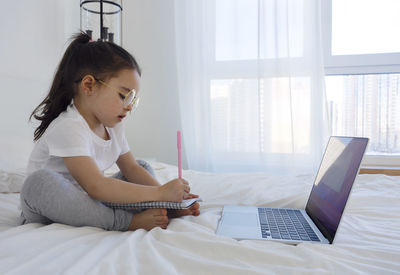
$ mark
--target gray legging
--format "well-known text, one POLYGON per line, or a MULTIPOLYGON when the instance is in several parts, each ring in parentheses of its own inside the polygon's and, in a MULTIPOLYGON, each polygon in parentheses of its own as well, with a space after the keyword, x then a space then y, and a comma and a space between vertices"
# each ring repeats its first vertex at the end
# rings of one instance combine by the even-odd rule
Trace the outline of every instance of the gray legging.
MULTIPOLYGON (((36 223, 49 224, 54 222, 66 224, 74 226, 90 226, 102 228, 106 230, 124 231, 128 230, 130 224, 134 213, 123 210, 109 208, 80 190, 60 174, 51 170, 43 169, 35 172, 26 178, 20 194, 22 224, 29 223, 36 223)), ((145 161, 137 160, 138 163, 154 176, 154 172, 149 164, 145 161)), ((120 171, 112 177, 124 180, 126 180, 120 171)))

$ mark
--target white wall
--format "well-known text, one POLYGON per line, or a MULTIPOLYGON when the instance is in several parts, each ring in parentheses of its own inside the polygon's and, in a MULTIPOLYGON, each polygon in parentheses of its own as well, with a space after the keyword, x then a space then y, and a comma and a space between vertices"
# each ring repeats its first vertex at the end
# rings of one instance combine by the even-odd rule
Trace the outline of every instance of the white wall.
POLYGON ((12 168, 18 165, 22 168, 33 145, 33 126, 28 123, 29 115, 46 93, 48 89, 57 64, 63 53, 66 39, 73 32, 79 30, 79 0, 43 0, 39 1, 23 0, 16 1, 1 1, 0 34, 0 121, 1 148, 7 148, 6 152, 2 151, 2 160, 0 164, 2 169, 12 168), (23 155, 19 152, 29 152, 23 155), (9 160, 4 160, 5 155, 9 160))
MULTIPOLYGON (((25 162, 29 153, 23 156, 15 154, 23 147, 23 153, 31 150, 34 126, 28 123, 28 118, 33 109, 38 105, 48 91, 56 67, 64 52, 68 38, 79 29, 79 0, 19 0, 17 1, 2 1, 1 5, 2 15, 0 19, 0 120, 1 149, 7 147, 7 155, 10 159, 7 163, 1 162, 0 168, 6 169, 17 161, 25 162)), ((124 0, 123 5, 123 46, 136 57, 143 70, 140 108, 125 121, 128 140, 136 158, 147 157, 176 165, 176 130, 180 127, 177 88, 174 37, 174 15, 173 0, 124 0)))
MULTIPOLYGON (((178 99, 175 50, 174 21, 174 0, 130 0, 123 2, 123 46, 135 56, 142 69, 142 85, 140 93, 140 106, 136 111, 126 122, 127 136, 133 152, 135 156, 148 157, 155 157, 160 161, 173 164, 177 164, 176 132, 180 127, 180 116, 178 99)), ((184 167, 186 167, 186 161, 184 157, 184 167)))

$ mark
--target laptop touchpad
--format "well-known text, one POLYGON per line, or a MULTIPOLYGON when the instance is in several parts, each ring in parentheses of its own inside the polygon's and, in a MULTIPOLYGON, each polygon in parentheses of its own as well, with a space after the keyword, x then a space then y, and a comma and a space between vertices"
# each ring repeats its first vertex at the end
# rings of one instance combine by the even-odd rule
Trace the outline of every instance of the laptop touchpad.
POLYGON ((258 226, 258 221, 257 214, 247 213, 229 213, 229 212, 224 214, 223 218, 223 222, 227 225, 242 226, 248 226, 253 227, 258 226))

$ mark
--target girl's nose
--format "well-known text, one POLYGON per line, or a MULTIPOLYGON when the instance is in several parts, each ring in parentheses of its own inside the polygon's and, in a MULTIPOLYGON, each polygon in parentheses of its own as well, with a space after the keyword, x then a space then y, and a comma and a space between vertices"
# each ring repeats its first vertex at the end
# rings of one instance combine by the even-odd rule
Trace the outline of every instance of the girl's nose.
POLYGON ((133 104, 132 103, 127 106, 124 106, 124 110, 125 109, 130 112, 132 110, 133 104))

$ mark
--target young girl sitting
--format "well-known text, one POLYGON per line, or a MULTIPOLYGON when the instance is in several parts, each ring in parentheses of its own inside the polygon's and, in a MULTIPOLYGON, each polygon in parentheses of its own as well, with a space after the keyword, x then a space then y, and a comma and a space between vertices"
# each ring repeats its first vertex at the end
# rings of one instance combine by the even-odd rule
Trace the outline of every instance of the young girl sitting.
POLYGON ((161 186, 151 174, 152 170, 146 165, 140 166, 130 151, 121 122, 127 114, 137 107, 141 71, 135 59, 125 50, 116 44, 98 41, 93 43, 88 35, 82 33, 76 35, 66 51, 60 63, 48 94, 31 115, 41 122, 34 132, 35 146, 30 156, 27 172, 28 176, 21 191, 21 203, 23 223, 40 223, 47 224, 55 222, 76 226, 92 226, 110 230, 126 231, 142 228, 148 230, 157 227, 166 228, 170 218, 186 215, 200 215, 198 202, 188 209, 169 212, 165 209, 150 209, 136 213, 107 207, 101 202, 130 203, 148 201, 180 201, 198 196, 190 193, 188 182, 182 179, 175 179, 161 186), (104 177, 103 172, 116 163, 121 171, 112 177, 104 177))

